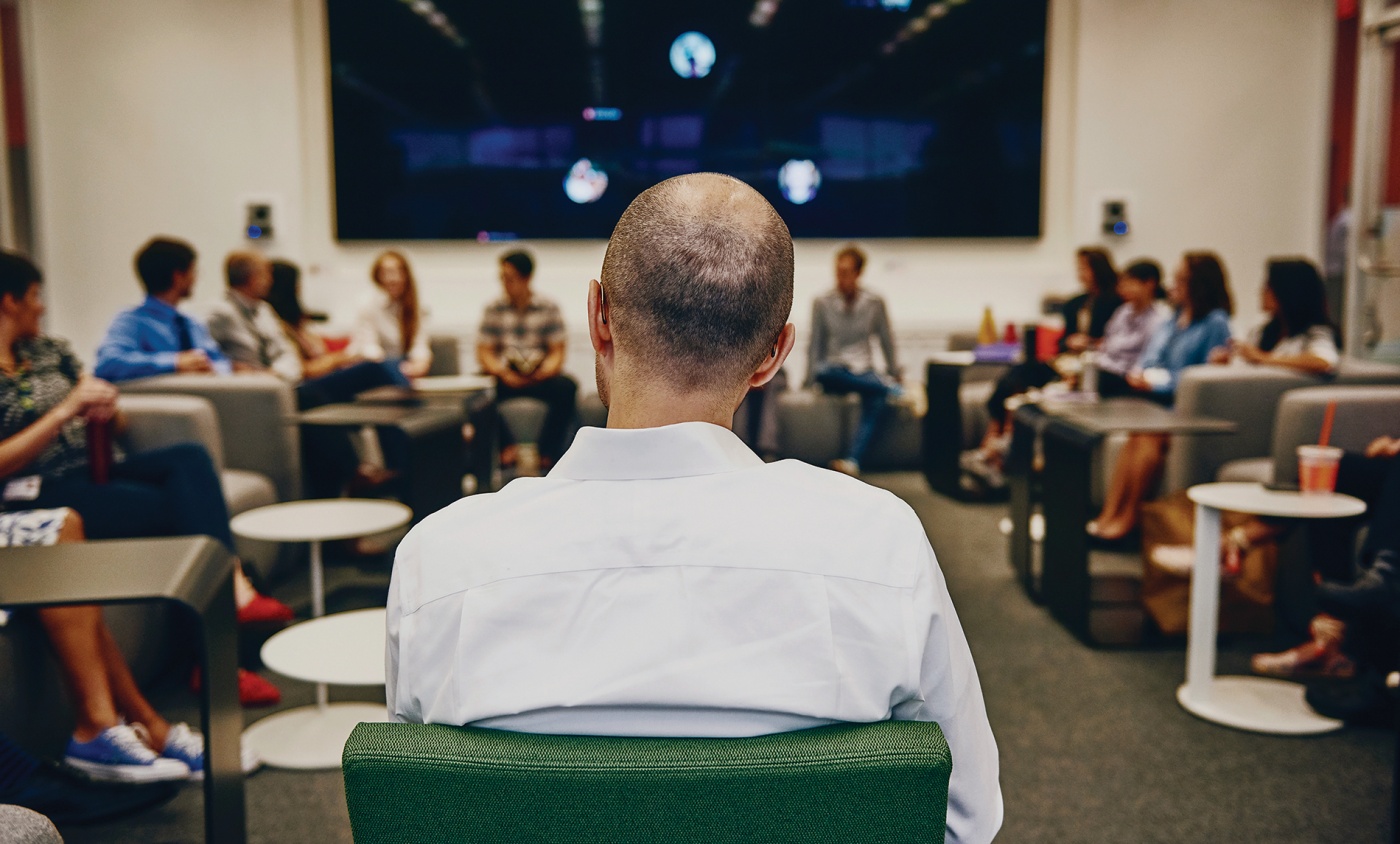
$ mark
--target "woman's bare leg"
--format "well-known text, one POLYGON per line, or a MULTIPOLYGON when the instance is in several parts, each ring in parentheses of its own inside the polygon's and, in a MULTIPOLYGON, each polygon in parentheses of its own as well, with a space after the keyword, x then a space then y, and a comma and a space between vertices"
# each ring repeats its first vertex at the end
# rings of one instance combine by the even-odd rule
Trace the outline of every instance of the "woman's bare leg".
POLYGON ((1142 502, 1159 480, 1164 463, 1169 442, 1168 435, 1152 434, 1133 434, 1120 456, 1098 523, 1098 535, 1109 540, 1123 537, 1136 527, 1142 502))
POLYGON ((170 723, 157 713, 141 692, 124 657, 107 627, 99 622, 99 641, 111 696, 117 708, 128 721, 143 724, 151 735, 153 748, 158 751, 164 748, 166 737, 170 727, 170 723))
MULTIPOLYGON (((87 741, 120 722, 106 671, 101 643, 102 618, 100 606, 90 605, 48 608, 37 611, 37 615, 46 632, 63 672, 64 678, 77 710, 74 736, 80 741, 87 741)), ((69 511, 58 537, 59 544, 80 542, 85 539, 82 521, 76 512, 69 511)))

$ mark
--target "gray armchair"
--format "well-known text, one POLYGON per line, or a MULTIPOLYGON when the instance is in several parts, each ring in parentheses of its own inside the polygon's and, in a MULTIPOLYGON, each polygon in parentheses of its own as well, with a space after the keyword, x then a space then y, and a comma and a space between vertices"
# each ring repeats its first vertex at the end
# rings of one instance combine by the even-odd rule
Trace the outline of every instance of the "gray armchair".
POLYGON ((1162 490, 1166 493, 1213 480, 1224 465, 1236 460, 1266 458, 1271 454, 1275 414, 1282 396, 1291 390, 1328 385, 1400 385, 1400 367, 1347 357, 1333 378, 1324 379, 1274 367, 1202 366, 1188 368, 1182 375, 1177 391, 1176 408, 1182 413, 1227 419, 1238 423, 1238 431, 1232 435, 1181 437, 1174 440, 1167 462, 1162 490))
POLYGON ((124 394, 175 394, 205 398, 212 404, 217 418, 222 442, 223 465, 230 469, 256 473, 271 480, 278 500, 300 499, 302 486, 300 445, 296 421, 297 405, 293 386, 271 374, 244 374, 226 377, 174 374, 126 382, 119 385, 124 394))

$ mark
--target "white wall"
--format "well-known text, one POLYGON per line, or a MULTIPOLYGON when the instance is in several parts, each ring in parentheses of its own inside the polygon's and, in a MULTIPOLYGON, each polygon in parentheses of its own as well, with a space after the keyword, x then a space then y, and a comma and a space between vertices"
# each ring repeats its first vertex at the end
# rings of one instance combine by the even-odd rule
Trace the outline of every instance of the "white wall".
MULTIPOLYGON (((1072 249, 1097 236, 1097 202, 1106 191, 1129 197, 1135 232, 1113 248, 1123 258, 1146 253, 1170 262, 1186 247, 1213 246, 1232 269, 1247 311, 1254 308, 1263 257, 1278 252, 1318 255, 1321 241, 1332 5, 1326 0, 1052 0, 1047 91, 1044 237, 1028 241, 874 241, 866 283, 888 295, 900 331, 912 338, 975 322, 987 303, 1001 320, 1030 317, 1043 293, 1072 287, 1072 249)), ((307 301, 343 320, 367 286, 366 269, 378 247, 338 244, 332 239, 326 62, 322 0, 28 0, 21 8, 26 26, 42 262, 50 279, 51 329, 90 353, 111 313, 139 296, 129 265, 133 251, 152 233, 167 232, 191 240, 204 256, 200 303, 219 296, 221 255, 240 243, 240 201, 251 194, 277 197, 279 232, 271 251, 304 263, 307 301)), ((466 330, 497 289, 494 259, 500 244, 444 243, 411 246, 408 250, 437 323, 466 330)), ((576 315, 571 370, 589 372, 580 323, 584 285, 602 263, 602 242, 531 242, 540 263, 536 286, 576 315)), ((811 297, 829 284, 834 241, 798 243, 795 321, 804 328, 811 297)))

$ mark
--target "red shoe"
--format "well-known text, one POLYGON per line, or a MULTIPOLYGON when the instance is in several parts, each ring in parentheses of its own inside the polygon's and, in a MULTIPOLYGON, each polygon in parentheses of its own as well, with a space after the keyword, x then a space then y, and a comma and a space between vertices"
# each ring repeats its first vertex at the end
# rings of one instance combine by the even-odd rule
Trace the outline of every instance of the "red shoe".
POLYGON ((267 623, 286 623, 292 621, 294 617, 293 610, 287 605, 267 595, 259 594, 237 611, 237 622, 241 625, 267 623))
MULTIPOLYGON (((275 705, 281 701, 280 689, 259 675, 246 669, 238 668, 239 701, 243 707, 254 707, 275 705)), ((200 669, 197 665, 192 672, 190 684, 191 690, 196 693, 200 692, 202 686, 200 669)))

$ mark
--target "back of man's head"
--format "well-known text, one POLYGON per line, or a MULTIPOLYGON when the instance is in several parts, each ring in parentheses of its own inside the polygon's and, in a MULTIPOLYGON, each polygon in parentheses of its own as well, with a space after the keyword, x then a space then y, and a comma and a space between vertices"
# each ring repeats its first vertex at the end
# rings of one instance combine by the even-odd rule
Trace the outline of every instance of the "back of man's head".
POLYGON ((794 267, 792 238, 776 210, 756 191, 737 179, 719 174, 705 173, 674 177, 646 190, 631 203, 614 229, 604 260, 601 281, 609 310, 609 319, 618 355, 628 355, 637 367, 683 391, 735 385, 751 374, 776 343, 792 309, 794 267))
POLYGON ((237 289, 244 288, 260 267, 271 266, 266 258, 256 253, 244 251, 235 251, 228 255, 225 262, 225 268, 228 286, 237 289))
POLYGON ((174 273, 188 271, 195 261, 196 253, 188 243, 170 238, 157 237, 152 239, 139 250, 134 261, 136 272, 148 294, 157 296, 169 291, 174 284, 174 273))

